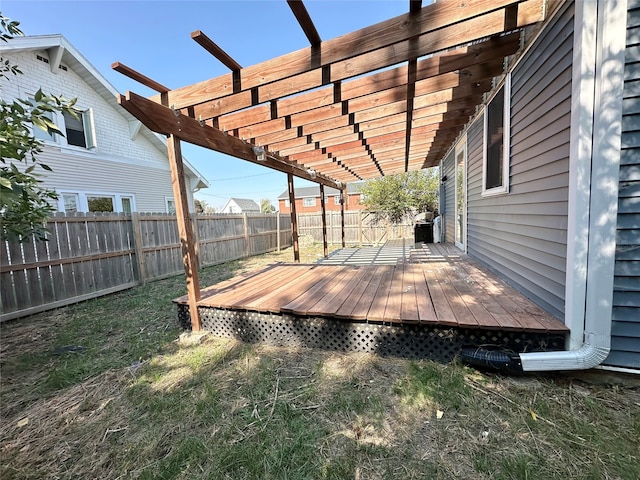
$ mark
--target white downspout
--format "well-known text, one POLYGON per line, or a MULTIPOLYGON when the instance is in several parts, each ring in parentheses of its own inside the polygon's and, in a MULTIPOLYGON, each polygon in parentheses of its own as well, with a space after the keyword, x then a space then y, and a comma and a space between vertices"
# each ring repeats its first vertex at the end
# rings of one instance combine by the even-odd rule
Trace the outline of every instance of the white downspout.
POLYGON ((565 314, 571 332, 566 351, 519 354, 522 371, 578 370, 593 368, 605 360, 610 352, 613 285, 615 258, 622 109, 626 31, 627 0, 586 0, 575 2, 574 56, 572 90, 568 242, 567 251, 566 303, 565 314))

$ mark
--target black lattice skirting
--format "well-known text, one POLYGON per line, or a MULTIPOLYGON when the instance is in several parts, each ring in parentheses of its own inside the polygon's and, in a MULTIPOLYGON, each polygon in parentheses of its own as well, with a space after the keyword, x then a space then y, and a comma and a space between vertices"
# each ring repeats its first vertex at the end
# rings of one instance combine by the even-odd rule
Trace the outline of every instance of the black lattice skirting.
MULTIPOLYGON (((565 340, 563 334, 556 334, 478 329, 464 329, 439 326, 406 324, 361 323, 339 319, 295 316, 199 307, 203 329, 218 337, 235 339, 248 343, 259 343, 277 346, 316 348, 338 351, 353 351, 373 353, 383 356, 450 361, 466 347, 481 347, 489 349, 498 349, 515 353, 563 350, 565 340)), ((191 329, 188 305, 178 305, 178 318, 182 328, 191 329)))

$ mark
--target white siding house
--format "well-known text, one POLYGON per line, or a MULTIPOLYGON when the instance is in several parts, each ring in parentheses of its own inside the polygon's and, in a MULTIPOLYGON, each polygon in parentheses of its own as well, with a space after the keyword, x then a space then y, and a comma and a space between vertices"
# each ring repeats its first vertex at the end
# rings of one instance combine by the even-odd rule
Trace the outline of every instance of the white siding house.
MULTIPOLYGON (((1 83, 0 97, 9 103, 16 98, 30 98, 41 88, 45 94, 61 95, 68 99, 77 98, 76 107, 82 111, 80 121, 57 113, 53 119, 65 136, 50 136, 36 128, 33 133, 45 142, 44 152, 38 158, 54 170, 43 177, 43 185, 59 193, 58 211, 72 212, 109 211, 132 212, 173 212, 175 207, 165 139, 149 130, 116 103, 117 90, 61 35, 17 37, 0 46, 2 57, 20 68, 22 75, 10 75, 1 83)), ((193 191, 208 187, 208 183, 192 166, 185 162, 190 207, 193 211, 193 191)))
POLYGON ((224 207, 221 209, 221 213, 229 214, 240 213, 260 213, 260 206, 254 201, 250 199, 230 198, 226 203, 224 207))

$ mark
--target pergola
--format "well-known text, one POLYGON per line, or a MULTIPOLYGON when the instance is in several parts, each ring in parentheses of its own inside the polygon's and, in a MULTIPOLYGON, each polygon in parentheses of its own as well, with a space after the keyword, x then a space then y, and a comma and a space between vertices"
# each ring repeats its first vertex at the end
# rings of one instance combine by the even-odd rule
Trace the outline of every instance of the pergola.
POLYGON ((244 68, 199 30, 191 34, 193 39, 231 70, 228 74, 173 90, 116 61, 111 67, 159 93, 149 99, 131 92, 119 97, 118 103, 154 132, 167 135, 178 223, 182 243, 192 328, 200 330, 197 306, 200 292, 180 146, 184 141, 287 173, 290 197, 295 260, 299 261, 293 176, 318 182, 324 219, 324 185, 339 189, 344 197, 346 183, 437 166, 493 85, 494 78, 503 74, 505 58, 516 53, 521 47, 521 29, 545 19, 545 0, 442 0, 422 8, 422 1, 410 0, 408 13, 330 40, 322 41, 301 0, 286 0, 311 44, 306 48, 244 68))

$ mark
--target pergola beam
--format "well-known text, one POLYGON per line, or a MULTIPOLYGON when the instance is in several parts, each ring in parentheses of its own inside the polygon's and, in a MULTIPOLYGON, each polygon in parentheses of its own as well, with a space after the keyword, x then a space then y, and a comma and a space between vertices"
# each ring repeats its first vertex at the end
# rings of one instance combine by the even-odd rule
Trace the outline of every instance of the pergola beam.
POLYGON ((312 47, 318 47, 322 42, 321 38, 306 8, 301 0, 286 0, 289 6, 310 43, 312 47))
POLYGON ((162 94, 169 92, 170 90, 169 88, 155 81, 131 68, 125 65, 120 62, 114 62, 111 66, 112 69, 128 77, 149 88, 162 94))
POLYGON ((253 150, 254 146, 230 135, 226 135, 219 130, 169 108, 128 91, 126 96, 119 95, 118 103, 153 131, 167 135, 174 135, 184 141, 226 154, 286 173, 294 175, 317 183, 321 183, 334 188, 339 188, 338 184, 331 179, 319 174, 312 176, 302 167, 292 162, 288 162, 275 154, 268 153, 263 161, 259 161, 253 150))
POLYGON ((191 33, 191 38, 222 63, 233 72, 238 72, 242 69, 241 65, 237 62, 205 34, 201 30, 197 30, 191 33))

